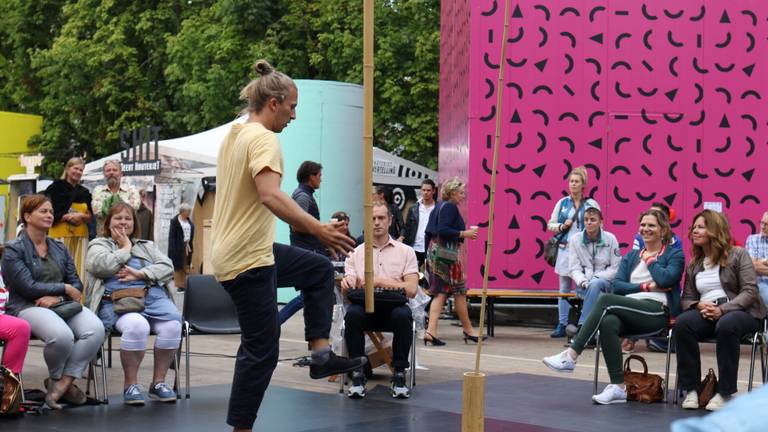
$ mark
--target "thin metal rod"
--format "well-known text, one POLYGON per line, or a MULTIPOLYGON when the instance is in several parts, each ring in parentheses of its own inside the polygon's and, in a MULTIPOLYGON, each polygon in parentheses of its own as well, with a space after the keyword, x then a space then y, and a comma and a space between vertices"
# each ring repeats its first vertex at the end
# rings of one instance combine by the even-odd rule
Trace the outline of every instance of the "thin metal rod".
POLYGON ((365 285, 365 313, 374 313, 373 270, 373 258, 372 249, 373 237, 372 214, 372 190, 373 182, 372 178, 373 138, 373 100, 374 78, 374 5, 373 0, 364 0, 363 29, 364 34, 363 49, 364 124, 363 129, 364 161, 363 166, 364 176, 363 183, 365 263, 364 267, 365 285))
POLYGON ((488 227, 483 278, 479 333, 475 359, 475 373, 480 374, 480 359, 485 321, 487 297, 487 292, 490 270, 490 264, 493 242, 493 238, 495 199, 496 178, 499 146, 501 131, 502 107, 502 95, 506 46, 509 23, 509 12, 510 4, 509 0, 505 0, 503 35, 502 33, 498 78, 496 88, 497 97, 496 106, 495 138, 493 145, 493 153, 491 173, 490 196, 488 219, 489 223, 488 227))

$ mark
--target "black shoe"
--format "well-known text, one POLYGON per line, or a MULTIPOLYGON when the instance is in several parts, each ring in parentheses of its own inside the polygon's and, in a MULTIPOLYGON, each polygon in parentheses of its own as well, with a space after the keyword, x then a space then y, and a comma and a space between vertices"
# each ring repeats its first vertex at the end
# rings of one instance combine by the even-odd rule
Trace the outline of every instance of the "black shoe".
MULTIPOLYGON (((478 343, 478 337, 476 336, 469 335, 468 333, 464 332, 463 333, 463 337, 465 344, 469 343, 467 342, 468 340, 474 342, 474 343, 478 343)), ((484 342, 487 338, 488 337, 484 335, 483 337, 482 335, 482 339, 484 342)))
POLYGON ((310 377, 313 379, 319 379, 338 374, 346 373, 362 367, 367 363, 367 358, 364 356, 352 359, 344 357, 337 356, 331 351, 329 354, 329 358, 324 364, 310 364, 310 377))
POLYGON ((424 343, 425 347, 427 344, 431 344, 434 346, 443 346, 447 344, 443 341, 434 336, 428 332, 425 332, 424 343))

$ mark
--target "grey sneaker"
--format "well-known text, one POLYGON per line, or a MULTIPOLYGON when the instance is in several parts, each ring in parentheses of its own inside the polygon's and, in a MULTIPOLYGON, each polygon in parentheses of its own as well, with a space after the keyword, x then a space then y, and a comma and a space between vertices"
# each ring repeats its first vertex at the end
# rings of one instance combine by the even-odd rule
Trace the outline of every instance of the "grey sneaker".
POLYGON ((124 391, 123 396, 124 404, 131 405, 145 405, 145 400, 140 385, 136 384, 131 384, 124 391))
POLYGON ((176 394, 169 385, 164 382, 160 382, 151 384, 148 394, 149 398, 152 400, 163 402, 175 402, 177 398, 176 394))
POLYGON ((393 398, 404 399, 410 397, 410 391, 406 384, 406 379, 404 371, 396 371, 392 377, 390 386, 391 390, 391 394, 393 398))
POLYGON ((363 371, 359 370, 352 371, 352 385, 348 389, 347 396, 354 399, 360 399, 365 397, 366 393, 365 383, 366 381, 363 371))

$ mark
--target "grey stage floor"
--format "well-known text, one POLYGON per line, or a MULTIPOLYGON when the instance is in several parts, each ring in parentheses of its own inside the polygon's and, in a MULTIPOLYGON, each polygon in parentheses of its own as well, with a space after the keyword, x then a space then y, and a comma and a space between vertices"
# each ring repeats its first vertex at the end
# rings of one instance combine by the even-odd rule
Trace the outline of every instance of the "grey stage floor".
MULTIPOLYGON (((388 390, 381 386, 370 389, 368 397, 362 400, 351 400, 342 395, 317 393, 272 386, 268 391, 254 430, 303 432, 338 431, 362 432, 383 431, 434 431, 447 432, 460 431, 462 397, 460 380, 436 384, 417 385, 410 400, 394 400, 389 397, 388 390)), ((684 411, 675 405, 630 403, 625 405, 597 406, 590 402, 591 382, 523 374, 489 376, 486 385, 486 432, 507 431, 534 432, 559 431, 668 431, 672 420, 704 413, 684 411)), ((191 399, 172 404, 149 403, 143 407, 131 407, 123 405, 119 396, 113 396, 111 405, 78 407, 15 420, 0 420, 0 428, 3 432, 70 431, 86 432, 93 431, 229 431, 224 422, 229 392, 228 386, 208 386, 195 388, 191 399)))

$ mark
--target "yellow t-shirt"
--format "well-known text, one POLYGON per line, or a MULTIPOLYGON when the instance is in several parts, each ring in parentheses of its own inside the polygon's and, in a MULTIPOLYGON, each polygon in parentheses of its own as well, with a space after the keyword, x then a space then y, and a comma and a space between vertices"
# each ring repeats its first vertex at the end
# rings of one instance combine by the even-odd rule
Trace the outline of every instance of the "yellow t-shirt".
POLYGON ((212 238, 211 261, 214 274, 219 281, 232 280, 239 274, 251 269, 275 264, 272 250, 275 234, 275 217, 267 207, 262 203, 254 181, 255 176, 266 168, 283 175, 283 162, 280 144, 276 134, 257 122, 233 125, 220 148, 217 163, 217 190, 212 225, 213 234, 212 238))

